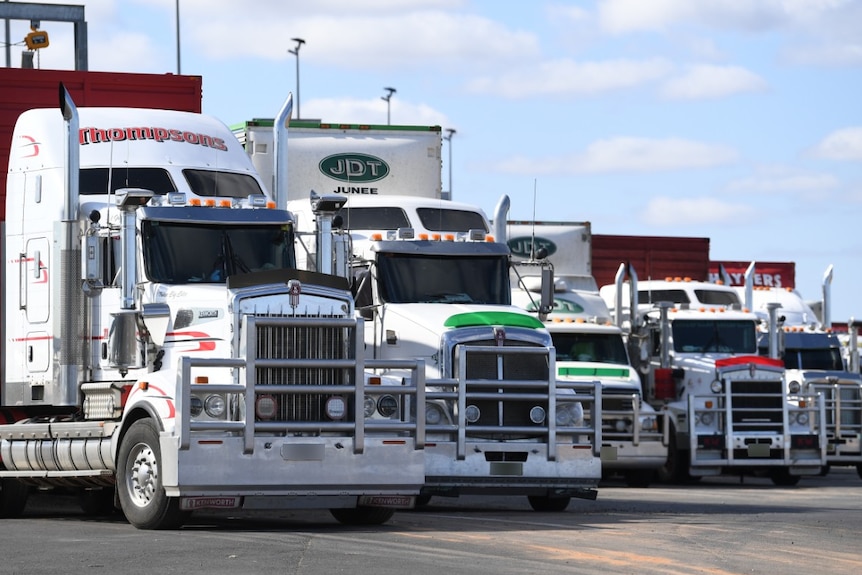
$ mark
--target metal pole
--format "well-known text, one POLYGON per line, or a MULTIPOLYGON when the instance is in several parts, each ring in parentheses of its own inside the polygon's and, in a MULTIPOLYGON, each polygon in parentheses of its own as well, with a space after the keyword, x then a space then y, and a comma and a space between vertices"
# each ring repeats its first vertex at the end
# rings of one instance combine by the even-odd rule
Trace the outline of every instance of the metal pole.
MULTIPOLYGON (((11 68, 11 53, 10 30, 10 21, 7 17, 5 20, 5 44, 6 66, 7 68, 11 68)), ((7 2, 10 0, 5 0, 3 1, 7 2)))
POLYGON ((300 71, 299 52, 301 47, 305 42, 305 40, 301 38, 292 38, 292 41, 297 43, 295 48, 287 51, 296 56, 296 97, 297 119, 301 119, 300 102, 300 71))
POLYGON ((181 44, 180 41, 180 15, 179 0, 176 0, 176 43, 177 65, 177 74, 180 75, 181 73, 181 55, 180 48, 181 44))
POLYGON ((386 96, 381 97, 381 99, 387 102, 387 125, 391 124, 390 123, 390 101, 392 96, 396 91, 396 89, 391 87, 383 87, 388 92, 386 96))
POLYGON ((449 181, 448 188, 448 195, 449 199, 452 199, 452 136, 456 133, 456 129, 447 129, 448 136, 443 138, 448 142, 448 177, 449 181))

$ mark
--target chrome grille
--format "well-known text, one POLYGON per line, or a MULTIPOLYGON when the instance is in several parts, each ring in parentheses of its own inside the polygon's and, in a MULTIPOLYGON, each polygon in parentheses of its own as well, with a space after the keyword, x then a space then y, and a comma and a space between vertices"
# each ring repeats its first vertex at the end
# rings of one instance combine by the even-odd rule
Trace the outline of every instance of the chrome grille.
MULTIPOLYGON (((493 353, 475 353, 467 354, 467 380, 529 381, 548 381, 549 375, 547 355, 527 354, 498 355, 493 353)), ((547 400, 515 399, 513 394, 535 393, 535 389, 515 387, 500 388, 500 400, 483 399, 471 400, 470 403, 479 407, 482 416, 475 424, 479 426, 526 426, 535 425, 530 420, 530 410, 538 405, 548 410, 547 400)), ((493 340, 479 340, 456 346, 453 355, 453 365, 457 366, 460 350, 463 345, 478 346, 497 346, 493 340)), ((518 341, 506 340, 504 346, 541 347, 535 344, 518 341)), ((468 385, 466 394, 486 392, 487 388, 476 388, 468 385)))
MULTIPOLYGON (((265 323, 256 325, 256 348, 254 352, 258 360, 276 359, 331 360, 354 359, 352 340, 354 336, 348 328, 340 327, 271 325, 265 323)), ((257 366, 255 370, 256 384, 280 386, 301 385, 325 386, 330 385, 353 386, 352 370, 344 367, 271 367, 257 366)), ((324 406, 328 396, 317 394, 280 394, 273 397, 277 403, 277 413, 272 419, 284 421, 320 421, 325 419, 324 406)))
POLYGON ((730 380, 729 385, 733 427, 735 431, 747 432, 754 431, 783 432, 783 414, 785 399, 782 380, 730 380))

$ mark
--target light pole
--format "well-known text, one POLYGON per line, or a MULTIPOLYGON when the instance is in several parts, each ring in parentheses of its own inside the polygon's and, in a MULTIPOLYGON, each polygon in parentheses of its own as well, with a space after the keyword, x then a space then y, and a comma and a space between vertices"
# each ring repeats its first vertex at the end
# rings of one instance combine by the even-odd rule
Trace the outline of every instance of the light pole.
POLYGON ((176 44, 177 66, 177 75, 181 74, 181 67, 180 44, 180 11, 179 0, 176 0, 176 44))
POLYGON ((444 198, 452 200, 452 137, 456 132, 456 130, 451 128, 446 130, 448 135, 443 137, 448 143, 448 169, 449 173, 448 176, 449 180, 448 189, 448 198, 444 198))
POLYGON ((391 87, 383 87, 388 92, 386 96, 381 97, 381 99, 387 102, 387 125, 391 124, 390 123, 390 101, 392 96, 396 91, 396 89, 391 87))
POLYGON ((291 38, 292 41, 296 42, 296 45, 294 49, 289 49, 288 52, 296 56, 296 88, 297 96, 296 100, 297 104, 297 119, 301 119, 300 106, 300 75, 299 52, 300 48, 305 42, 305 40, 301 38, 291 38))

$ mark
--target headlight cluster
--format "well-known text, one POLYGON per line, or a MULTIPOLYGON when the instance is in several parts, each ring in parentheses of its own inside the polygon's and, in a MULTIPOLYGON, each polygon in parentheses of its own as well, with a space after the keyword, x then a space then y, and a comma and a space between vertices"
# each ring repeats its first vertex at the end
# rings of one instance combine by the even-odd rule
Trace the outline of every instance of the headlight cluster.
POLYGON ((393 395, 387 393, 382 395, 366 395, 364 401, 364 414, 366 418, 370 418, 378 416, 388 419, 394 418, 398 415, 400 406, 398 399, 393 395))
POLYGON ((788 389, 791 394, 796 394, 800 392, 801 388, 801 386, 799 382, 794 380, 795 381, 790 381, 788 385, 788 389))
POLYGON ((695 419, 696 425, 712 426, 715 421, 715 414, 712 412, 706 411, 708 412, 696 412, 695 419))
POLYGON ((641 424, 641 430, 647 432, 654 432, 658 431, 658 421, 656 417, 651 416, 649 417, 642 417, 640 422, 641 424))
POLYGON ((556 406, 556 425, 559 427, 578 427, 583 425, 583 408, 580 402, 558 402, 556 406))
POLYGON ((809 416, 808 412, 802 411, 798 411, 790 410, 789 415, 790 423, 805 426, 807 426, 809 422, 809 416))
POLYGON ((199 417, 203 412, 208 417, 212 419, 225 419, 227 411, 227 402, 223 394, 211 394, 203 397, 196 395, 192 395, 190 401, 190 412, 192 417, 199 417))

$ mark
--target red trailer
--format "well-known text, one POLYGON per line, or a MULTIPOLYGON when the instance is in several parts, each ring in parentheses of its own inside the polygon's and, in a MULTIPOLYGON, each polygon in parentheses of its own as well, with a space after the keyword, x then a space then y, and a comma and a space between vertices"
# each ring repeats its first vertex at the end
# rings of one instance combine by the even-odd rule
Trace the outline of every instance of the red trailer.
POLYGON ((660 236, 633 236, 592 234, 592 272, 598 286, 613 284, 618 270, 621 263, 632 263, 640 279, 665 279, 669 277, 684 277, 700 281, 707 281, 709 277, 709 238, 660 236))

